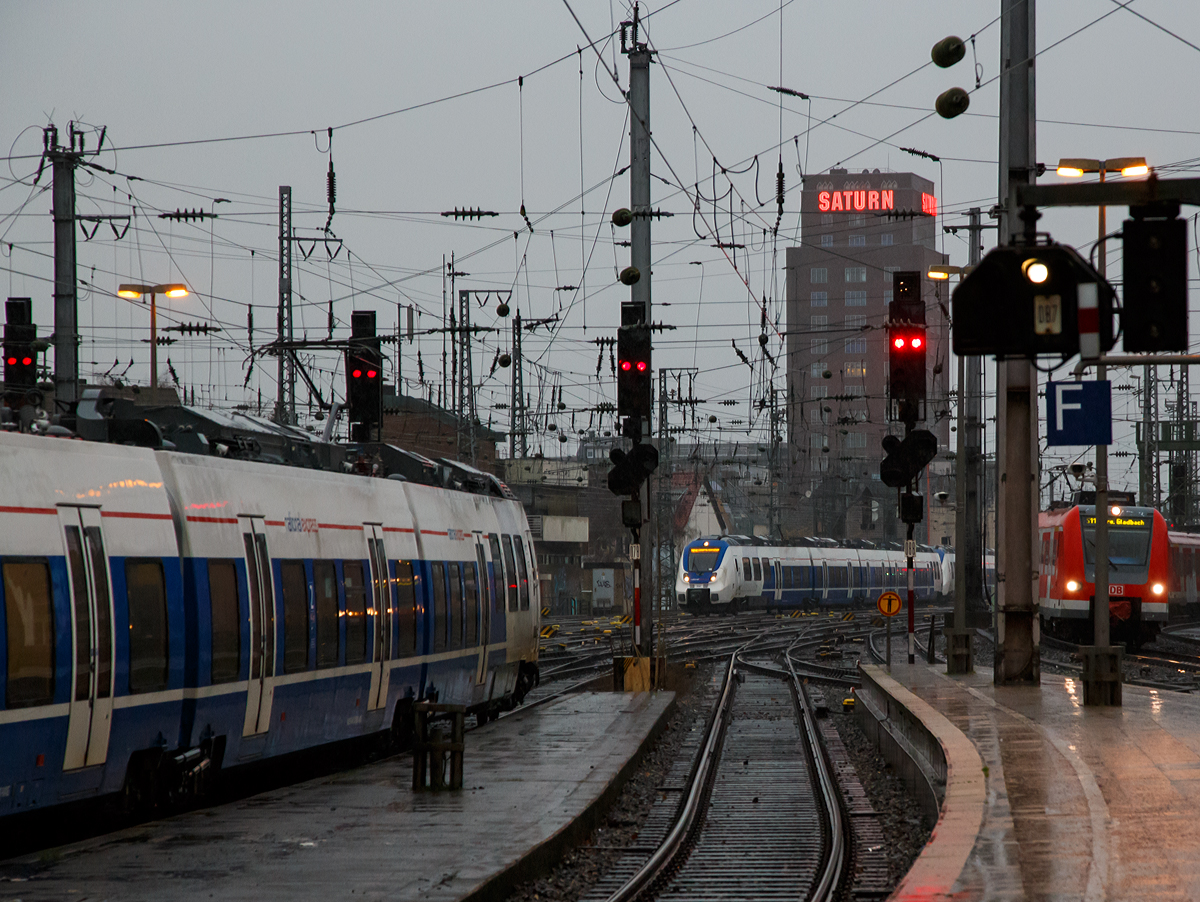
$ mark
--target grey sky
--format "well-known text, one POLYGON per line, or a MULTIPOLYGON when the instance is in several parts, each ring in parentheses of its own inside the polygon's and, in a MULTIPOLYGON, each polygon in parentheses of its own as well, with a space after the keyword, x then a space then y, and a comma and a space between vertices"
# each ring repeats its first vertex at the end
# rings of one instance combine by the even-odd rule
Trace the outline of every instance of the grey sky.
MULTIPOLYGON (((63 135, 71 118, 109 129, 100 163, 122 175, 80 175, 78 209, 87 214, 139 210, 136 227, 118 242, 106 226, 79 248, 80 276, 95 287, 80 302, 83 371, 88 377, 137 361, 127 376, 146 380, 146 311, 112 296, 118 281, 185 279, 199 294, 164 311, 167 321, 216 319, 227 328, 222 340, 181 340, 168 353, 183 383, 222 406, 275 395, 273 360, 256 367, 247 393, 242 390, 247 304, 254 301, 256 347, 275 329, 277 186, 292 185, 298 227, 310 235, 325 224, 326 129, 510 80, 514 83, 334 131, 332 149, 339 193, 332 229, 354 255, 329 262, 321 245, 300 267, 298 325, 321 337, 331 297, 341 328, 354 308, 375 307, 390 330, 397 302, 420 308, 419 329, 440 325, 442 255, 456 252, 462 288, 514 288, 523 317, 560 316, 557 330, 530 335, 525 350, 543 368, 527 373, 526 385, 546 401, 556 384, 571 411, 613 399, 607 361, 597 384, 595 337, 612 334, 623 289, 613 282, 629 251, 613 245, 606 214, 628 202, 627 176, 608 181, 629 160, 617 92, 562 2, 460 3, 37 3, 8 0, 0 5, 0 151, 13 156, 0 171, 0 280, 11 295, 31 295, 44 334, 52 330, 49 195, 30 194, 44 124, 52 117, 63 135), (221 197, 213 230, 153 218, 158 211, 210 206, 221 197), (499 218, 458 225, 435 214, 459 206, 499 211, 499 218), (298 135, 200 144, 179 143, 280 132, 298 135), (553 289, 582 283, 581 258, 590 258, 585 293, 553 289), (531 237, 517 212, 523 200, 536 229, 531 237), (586 195, 580 217, 581 156, 586 195)), ((999 2, 783 2, 781 76, 779 3, 681 0, 648 19, 649 39, 662 57, 651 73, 655 176, 712 191, 712 156, 734 169, 760 154, 759 196, 772 195, 780 134, 789 189, 798 188, 796 136, 808 127, 809 104, 788 98, 781 122, 776 83, 811 94, 814 123, 927 64, 930 45, 947 34, 978 35, 975 48, 983 79, 968 115, 949 122, 926 116, 939 92, 952 85, 973 89, 972 54, 949 71, 927 66, 799 139, 799 154, 814 174, 835 165, 915 171, 936 182, 948 224, 957 210, 995 203, 999 2), (902 153, 900 145, 942 156, 943 167, 902 153)), ((1051 165, 1061 156, 1143 155, 1158 166, 1195 159, 1200 123, 1186 97, 1200 67, 1200 53, 1108 0, 1042 0, 1038 20, 1038 157, 1051 165), (1109 12, 1107 17, 1057 46, 1050 45, 1109 12)), ((701 368, 697 395, 741 402, 701 412, 748 420, 749 374, 728 343, 757 349, 758 316, 741 278, 782 317, 782 250, 795 236, 797 194, 790 194, 775 262, 758 217, 748 209, 737 236, 754 250, 734 268, 708 241, 696 240, 688 196, 656 179, 655 204, 678 215, 655 223, 654 297, 660 319, 679 327, 660 342, 655 364, 701 368)), ((623 5, 570 0, 624 85, 628 66, 606 41, 611 24, 629 15, 623 5)), ((1130 8, 1200 45, 1200 3, 1135 0, 1130 8)), ((1094 214, 1049 212, 1041 223, 1060 240, 1083 246, 1095 238, 1094 214)), ((478 391, 481 414, 506 430, 507 371, 499 370, 478 391)), ((754 170, 733 177, 735 217, 756 204, 754 170)), ((441 337, 419 341, 426 380, 440 386, 441 337)), ((484 336, 475 367, 488 374, 499 334, 484 336)), ((949 236, 945 246, 955 263, 965 263, 965 243, 949 236)), ((1113 480, 1133 486, 1137 470, 1118 461, 1113 480)), ((404 345, 403 375, 416 377, 416 349, 404 345)), ((330 384, 338 361, 331 355, 317 362, 330 384)), ((476 312, 476 323, 496 326, 494 306, 476 312)), ((1132 425, 1118 424, 1117 437, 1129 447, 1132 425)), ((1134 417, 1133 405, 1118 399, 1117 416, 1134 417)), ((1109 210, 1111 228, 1125 211, 1109 210)), ((760 220, 773 225, 773 204, 760 220)))

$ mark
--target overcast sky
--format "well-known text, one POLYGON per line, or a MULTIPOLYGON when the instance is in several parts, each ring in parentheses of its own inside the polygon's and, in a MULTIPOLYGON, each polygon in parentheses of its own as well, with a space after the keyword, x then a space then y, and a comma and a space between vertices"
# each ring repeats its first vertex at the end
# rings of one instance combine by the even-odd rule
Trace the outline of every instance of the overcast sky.
MULTIPOLYGON (((628 65, 608 36, 630 10, 622 3, 570 0, 600 58, 563 2, 314 3, 6 2, 0 4, 0 228, 0 275, 10 296, 31 295, 43 335, 52 331, 52 234, 48 172, 35 187, 44 125, 84 122, 89 150, 108 128, 97 164, 118 172, 80 171, 77 210, 83 214, 136 214, 120 240, 106 223, 78 249, 83 373, 147 380, 148 312, 113 296, 118 282, 185 280, 196 292, 184 301, 162 303, 160 323, 212 322, 224 329, 216 339, 182 338, 167 351, 180 382, 201 401, 226 406, 275 397, 274 361, 257 362, 245 391, 248 311, 253 304, 255 349, 274 336, 277 283, 278 186, 290 184, 299 234, 323 235, 331 126, 338 208, 329 227, 344 246, 333 261, 322 242, 298 261, 297 330, 324 338, 331 299, 338 335, 344 335, 353 309, 376 309, 384 331, 397 326, 397 305, 416 307, 418 331, 442 325, 444 257, 455 256, 459 288, 512 290, 522 317, 555 319, 526 338, 526 385, 545 408, 559 388, 568 410, 554 417, 561 430, 588 428, 591 407, 615 395, 606 359, 598 382, 594 338, 613 335, 625 289, 614 278, 629 259, 607 217, 628 200, 626 114, 610 70, 627 86, 628 65), (179 224, 156 218, 161 211, 215 209, 217 221, 179 224), (465 224, 437 214, 472 206, 501 215, 465 224)), ((703 438, 758 438, 747 403, 763 391, 762 356, 753 375, 729 347, 732 336, 748 354, 757 349, 761 297, 783 332, 783 249, 797 238, 798 193, 790 193, 778 240, 762 232, 774 224, 773 181, 781 151, 790 192, 801 177, 837 166, 914 171, 934 181, 948 226, 969 206, 991 207, 996 188, 999 0, 950 2, 850 2, 678 0, 642 6, 649 41, 659 56, 651 74, 654 204, 675 217, 654 222, 654 318, 678 327, 657 340, 655 366, 697 367, 703 438), (705 197, 724 194, 715 219, 749 249, 732 263, 712 245, 713 203, 693 222, 691 199, 698 181, 705 197), (929 64, 929 47, 947 34, 977 36, 964 61, 946 71, 929 64), (970 113, 950 122, 930 114, 937 94, 954 84, 973 91, 970 113), (780 106, 774 84, 807 93, 780 106), (910 146, 941 156, 941 165, 903 153, 910 146), (727 169, 748 171, 713 178, 713 156, 727 169)), ((1039 4, 1038 159, 1143 155, 1169 177, 1199 158, 1200 123, 1190 96, 1200 65, 1199 4, 1167 0, 1056 0, 1039 4)), ((474 363, 480 416, 506 431, 509 370, 490 371, 507 331, 481 334, 474 363)), ((435 399, 442 383, 442 337, 433 333, 402 349, 402 377, 416 380, 419 361, 435 399)), ((1048 212, 1041 225, 1061 241, 1084 247, 1095 238, 1095 214, 1048 212)), ((1129 451, 1137 404, 1126 391, 1115 403, 1118 442, 1129 451)), ((336 354, 313 358, 325 391, 342 383, 336 354)), ((1137 487, 1133 459, 1113 461, 1114 486, 1137 487)), ((472 312, 474 324, 504 327, 493 302, 472 312)), ((946 236, 951 262, 966 263, 966 242, 946 236)), ((1119 275, 1119 243, 1109 245, 1110 274, 1119 275)), ((559 452, 550 433, 534 441, 559 452)), ((1110 229, 1126 215, 1111 208, 1110 229)))

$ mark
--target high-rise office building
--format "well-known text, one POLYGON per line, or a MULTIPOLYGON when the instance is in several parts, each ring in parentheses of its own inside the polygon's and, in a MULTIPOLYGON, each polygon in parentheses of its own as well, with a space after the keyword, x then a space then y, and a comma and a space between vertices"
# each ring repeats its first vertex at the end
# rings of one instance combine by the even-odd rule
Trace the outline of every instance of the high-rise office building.
MULTIPOLYGON (((912 173, 835 170, 805 179, 801 199, 801 245, 787 249, 787 308, 788 488, 783 507, 786 534, 897 539, 896 492, 879 482, 882 438, 890 432, 903 435, 903 424, 889 422, 887 321, 895 271, 920 271, 928 331, 926 420, 918 425, 932 430, 945 450, 950 436, 948 292, 923 277, 928 267, 946 260, 935 248, 938 240, 937 201, 933 183, 912 173)), ((932 491, 942 490, 948 466, 943 458, 932 467, 932 491)), ((924 529, 918 532, 921 540, 941 541, 924 529)))

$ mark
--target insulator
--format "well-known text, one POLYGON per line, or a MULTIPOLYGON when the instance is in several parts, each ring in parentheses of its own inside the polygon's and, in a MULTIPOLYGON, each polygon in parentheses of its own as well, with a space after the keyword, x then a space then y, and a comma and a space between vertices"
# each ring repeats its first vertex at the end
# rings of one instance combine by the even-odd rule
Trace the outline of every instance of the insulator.
POLYGON ((935 44, 931 50, 931 60, 938 66, 942 68, 948 68, 965 57, 965 45, 961 38, 954 36, 948 36, 935 44))
POLYGON ((776 176, 776 199, 777 205, 781 207, 784 203, 785 195, 785 175, 782 167, 782 163, 780 160, 780 166, 776 176))
POLYGON ((336 175, 333 166, 332 158, 330 159, 327 177, 327 196, 328 204, 333 207, 336 201, 336 175))
POLYGON ((508 368, 511 364, 511 356, 506 353, 500 355, 499 360, 499 365, 503 368, 508 368))
POLYGON ((954 118, 967 110, 970 102, 969 94, 963 89, 959 87, 954 87, 940 94, 935 103, 935 109, 940 116, 947 119, 954 118))
POLYGON ((498 306, 496 311, 498 316, 503 317, 508 317, 510 310, 508 303, 501 302, 498 306))

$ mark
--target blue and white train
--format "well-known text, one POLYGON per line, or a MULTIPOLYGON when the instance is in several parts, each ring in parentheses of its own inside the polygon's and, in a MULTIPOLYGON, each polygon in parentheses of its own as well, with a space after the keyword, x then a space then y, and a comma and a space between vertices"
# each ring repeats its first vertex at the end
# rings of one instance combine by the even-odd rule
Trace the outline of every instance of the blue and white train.
MULTIPOLYGON (((807 539, 808 544, 793 546, 767 545, 742 536, 703 537, 688 544, 681 555, 676 585, 677 600, 682 609, 700 613, 721 612, 735 613, 745 609, 781 607, 812 610, 874 604, 881 592, 890 589, 904 593, 907 589, 907 562, 902 550, 846 546, 833 540, 807 539)), ((917 600, 929 601, 953 593, 953 551, 920 544, 914 559, 914 587, 917 600)))
POLYGON ((536 681, 540 602, 536 559, 525 513, 517 500, 386 479, 126 446, 0 433, 0 817, 58 803, 122 791, 134 802, 156 800, 220 769, 334 742, 402 730, 410 723, 412 702, 423 698, 465 705, 485 720, 518 702, 536 681))

